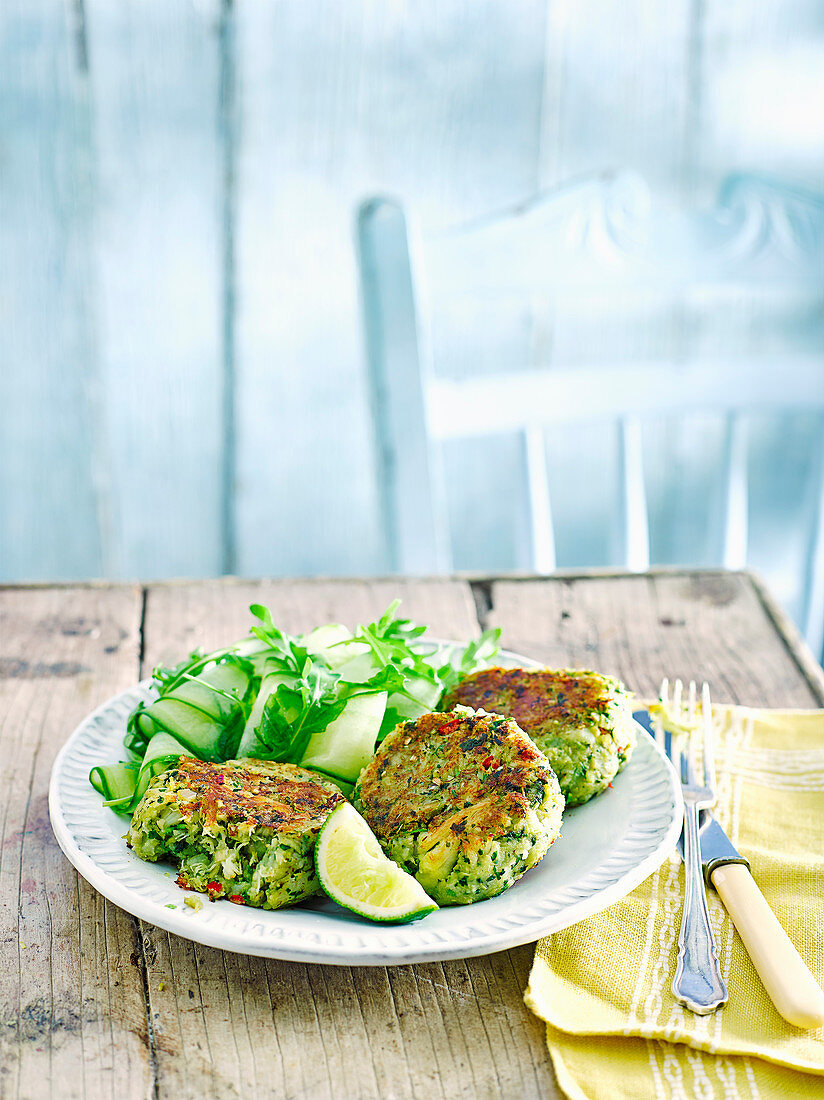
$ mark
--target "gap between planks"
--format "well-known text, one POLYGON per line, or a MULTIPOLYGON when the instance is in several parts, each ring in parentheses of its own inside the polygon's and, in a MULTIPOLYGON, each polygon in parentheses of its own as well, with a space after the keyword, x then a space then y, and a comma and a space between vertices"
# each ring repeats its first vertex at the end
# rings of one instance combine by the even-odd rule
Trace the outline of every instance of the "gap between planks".
MULTIPOLYGON (((382 968, 322 968, 258 959, 231 960, 210 949, 186 944, 148 927, 143 929, 149 1018, 163 1030, 157 1034, 159 1095, 165 1096, 198 1080, 222 1094, 233 1095, 247 1078, 261 1072, 253 1054, 265 1032, 272 1081, 282 1095, 335 1096, 346 1094, 364 1096, 470 1096, 542 1096, 555 1095, 541 1024, 529 1015, 522 1002, 529 949, 507 962, 492 956, 460 963, 382 968), (158 982, 172 967, 184 1007, 176 1014, 171 989, 158 993, 158 982), (187 984, 201 992, 202 1007, 196 1021, 185 1013, 187 984), (461 996, 452 975, 466 975, 466 989, 461 996), (157 953, 145 952, 147 938, 157 953), (412 1052, 430 1051, 423 1060, 412 1052), (490 1001, 498 1007, 490 1016, 490 1001)), ((289 630, 302 630, 334 617, 351 624, 381 611, 395 594, 404 597, 402 612, 442 633, 462 638, 478 631, 489 608, 488 589, 448 579, 363 581, 354 578, 341 581, 228 581, 147 586, 141 627, 144 676, 158 660, 174 659, 197 642, 209 648, 242 632, 249 600, 272 604, 273 615, 289 630)))

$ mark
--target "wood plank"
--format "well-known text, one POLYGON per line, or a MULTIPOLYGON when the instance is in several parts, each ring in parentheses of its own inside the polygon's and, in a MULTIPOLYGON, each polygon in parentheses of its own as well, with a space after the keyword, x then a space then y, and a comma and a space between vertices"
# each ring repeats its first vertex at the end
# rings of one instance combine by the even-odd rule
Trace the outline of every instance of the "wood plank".
POLYGON ((0 322, 2 326, 2 367, 0 371, 0 575, 4 580, 69 579, 100 574, 104 565, 103 530, 99 489, 102 470, 95 444, 97 404, 93 282, 90 271, 89 238, 92 209, 87 162, 88 120, 82 52, 74 32, 71 5, 50 0, 13 0, 0 6, 0 123, 3 145, 0 185, 0 322))
POLYGON ((375 198, 363 203, 358 212, 358 247, 364 314, 364 333, 371 406, 376 440, 376 470, 389 569, 400 574, 451 573, 445 489, 439 451, 429 436, 426 411, 426 390, 432 370, 426 341, 419 338, 415 258, 407 220, 399 203, 375 198))
POLYGON ((725 5, 701 5, 699 95, 695 132, 696 168, 711 187, 732 171, 751 170, 805 184, 819 192, 823 167, 821 118, 810 116, 808 105, 824 96, 824 57, 819 0, 764 0, 755 6, 744 0, 733 0, 725 5))
POLYGON ((213 575, 222 571, 223 465, 223 248, 221 152, 218 123, 220 87, 219 0, 174 5, 162 0, 86 0, 79 8, 88 44, 90 94, 92 98, 95 202, 94 260, 99 286, 97 301, 103 413, 98 423, 110 494, 112 542, 108 577, 213 575))
MULTIPOLYGON (((138 676, 140 592, 130 587, 0 589, 0 758, 10 778, 0 854, 0 942, 3 946, 0 1095, 45 1096, 233 1096, 265 1094, 313 1097, 556 1097, 541 1025, 521 1004, 533 946, 481 958, 385 969, 306 966, 234 955, 203 947, 133 921, 77 878, 57 848, 46 817, 45 798, 51 760, 75 719, 138 676)), ((617 672, 641 694, 654 693, 660 674, 710 677, 718 699, 803 707, 817 704, 815 666, 767 596, 747 574, 663 572, 644 576, 586 576, 478 582, 475 587, 482 620, 503 624, 508 645, 555 664, 593 665, 617 672)), ((229 581, 153 586, 148 592, 143 636, 144 670, 197 644, 211 646, 243 633, 251 599, 267 602, 282 625, 297 631, 325 620, 362 621, 379 612, 394 594, 403 595, 405 610, 447 636, 469 636, 479 629, 470 585, 459 581, 229 581)))
POLYGON ((809 683, 818 701, 818 705, 824 705, 824 669, 819 661, 824 654, 817 656, 800 632, 798 628, 777 601, 774 595, 760 576, 753 574, 752 581, 767 616, 782 637, 786 647, 803 675, 809 683))
POLYGON ((402 600, 398 613, 428 625, 434 637, 459 638, 476 636, 478 628, 471 591, 467 584, 444 579, 412 580, 402 578, 370 581, 282 580, 246 581, 229 578, 217 581, 150 586, 147 591, 143 675, 149 675, 154 664, 177 661, 196 646, 209 651, 245 635, 253 621, 247 609, 252 601, 270 606, 275 622, 289 632, 303 632, 321 623, 339 621, 350 627, 376 618, 395 597, 402 600))
POLYGON ((651 9, 641 0, 633 0, 618 7, 607 0, 586 0, 573 6, 549 5, 546 45, 547 57, 542 123, 542 152, 539 187, 608 167, 633 166, 654 186, 677 191, 682 180, 691 114, 690 61, 689 43, 691 7, 686 0, 651 9))
MULTIPOLYGON (((524 1009, 522 998, 532 954, 531 948, 472 960, 391 968, 322 967, 236 956, 190 943, 144 924, 150 1009, 156 1033, 159 1097, 196 1094, 223 1097, 266 1091, 276 1095, 318 1098, 363 1097, 550 1097, 555 1095, 541 1024, 524 1009)), ((173 660, 195 645, 209 647, 242 635, 248 624, 248 602, 267 602, 277 622, 293 632, 335 619, 350 624, 376 616, 396 594, 403 598, 402 610, 446 637, 470 637, 479 630, 469 585, 453 581, 227 581, 202 584, 156 585, 148 589, 144 635, 144 671, 159 660, 173 660)))
POLYGON ((824 701, 777 632, 748 573, 713 573, 664 573, 640 576, 570 578, 548 584, 541 581, 502 581, 492 584, 489 622, 503 627, 506 646, 556 667, 591 667, 620 676, 640 697, 656 697, 662 676, 709 681, 715 701, 777 707, 815 707, 824 701))
MULTIPOLYGON (((384 4, 322 2, 310 5, 288 0, 278 4, 236 4, 237 62, 242 84, 237 209, 238 487, 238 570, 245 574, 347 572, 383 570, 373 436, 369 421, 353 239, 353 219, 357 204, 371 195, 391 195, 413 207, 428 228, 457 223, 521 199, 535 190, 543 71, 546 0, 527 0, 503 6, 496 0, 419 7, 411 19, 384 4)), ((508 316, 501 334, 497 311, 490 311, 491 340, 507 359, 515 352, 508 316)), ((512 460, 510 482, 522 472, 518 447, 503 456, 512 460)), ((469 462, 452 464, 450 477, 470 471, 469 462)), ((503 523, 491 536, 504 540, 510 531, 503 523)), ((451 324, 453 343, 460 342, 459 325, 451 324)), ((477 347, 466 360, 477 366, 477 347)), ((489 487, 480 480, 476 499, 489 487)))
MULTIPOLYGON (((641 0, 616 5, 604 0, 584 0, 573 5, 548 4, 540 165, 536 190, 596 172, 630 169, 642 175, 656 197, 679 198, 684 189, 692 114, 691 3, 683 0, 651 8, 641 0)), ((590 362, 612 367, 619 376, 628 365, 657 360, 678 361, 683 357, 683 313, 670 296, 633 287, 614 287, 607 293, 560 288, 553 297, 539 296, 531 309, 536 366, 577 368, 590 362)), ((615 521, 617 439, 614 431, 585 423, 578 425, 562 424, 545 434, 548 474, 556 531, 557 560, 562 566, 575 567, 620 562, 620 531, 615 521)), ((668 506, 675 491, 670 473, 663 509, 658 494, 650 498, 651 560, 664 562, 657 544, 660 531, 669 531, 678 508, 668 506)), ((680 561, 700 560, 702 527, 695 523, 679 536, 680 561)), ((646 452, 648 431, 642 430, 646 452)))
POLYGON ((136 587, 0 590, 0 754, 4 793, 0 837, 0 1095, 32 1097, 145 1097, 152 1092, 152 1075, 137 922, 89 887, 64 858, 52 833, 47 810, 48 782, 53 759, 79 719, 109 696, 131 684, 137 677, 141 595, 136 587))

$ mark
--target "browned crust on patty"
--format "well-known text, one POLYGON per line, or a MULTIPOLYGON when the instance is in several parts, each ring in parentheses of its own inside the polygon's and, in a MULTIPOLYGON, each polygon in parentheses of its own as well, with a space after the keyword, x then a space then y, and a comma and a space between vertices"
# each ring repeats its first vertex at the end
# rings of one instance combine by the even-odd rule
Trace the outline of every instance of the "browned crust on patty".
POLYGON ((541 803, 546 785, 554 780, 545 757, 512 721, 495 715, 480 716, 448 713, 432 713, 401 725, 385 739, 375 757, 360 775, 355 797, 375 834, 382 840, 411 832, 434 831, 446 825, 469 848, 481 845, 521 820, 530 808, 541 803))
POLYGON ((441 705, 448 710, 458 704, 503 714, 512 718, 529 734, 571 722, 577 724, 606 715, 611 701, 610 678, 588 670, 508 669, 496 667, 470 674, 446 695, 441 705))
POLYGON ((228 820, 235 829, 245 822, 255 827, 297 833, 316 828, 343 796, 335 786, 321 777, 295 765, 247 759, 214 763, 183 756, 167 777, 178 787, 193 792, 194 798, 182 798, 175 804, 185 821, 199 810, 205 824, 228 820))

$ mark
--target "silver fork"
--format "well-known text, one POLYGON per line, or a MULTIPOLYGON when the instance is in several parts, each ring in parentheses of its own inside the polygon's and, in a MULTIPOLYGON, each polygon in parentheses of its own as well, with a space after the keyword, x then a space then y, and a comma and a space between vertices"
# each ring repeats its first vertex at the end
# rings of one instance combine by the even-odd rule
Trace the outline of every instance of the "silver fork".
MULTIPOLYGON (((711 704, 708 684, 703 683, 700 728, 696 723, 696 686, 694 680, 689 683, 686 706, 683 702, 683 685, 676 679, 673 690, 672 711, 683 728, 680 735, 662 729, 665 749, 681 779, 685 807, 684 836, 685 896, 678 942, 679 948, 677 965, 671 988, 676 999, 694 1013, 706 1015, 728 1001, 728 991, 721 975, 717 949, 710 924, 705 887, 702 872, 699 829, 699 810, 713 806, 715 781, 711 704), (699 784, 693 764, 695 734, 699 728, 702 739, 703 782, 699 784)), ((670 709, 669 683, 666 678, 661 685, 660 699, 665 708, 670 709)))

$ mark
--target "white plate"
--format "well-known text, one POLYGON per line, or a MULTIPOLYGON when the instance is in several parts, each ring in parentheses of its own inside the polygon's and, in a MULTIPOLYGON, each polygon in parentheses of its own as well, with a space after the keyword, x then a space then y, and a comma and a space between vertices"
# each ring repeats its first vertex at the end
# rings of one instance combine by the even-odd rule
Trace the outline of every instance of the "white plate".
MULTIPOLYGON (((345 965, 389 965, 482 955, 529 942, 566 927, 617 902, 656 869, 676 844, 683 813, 680 786, 670 765, 650 736, 639 725, 637 748, 613 787, 587 804, 564 812, 562 837, 553 844, 543 861, 501 896, 468 906, 444 908, 410 925, 373 925, 325 900, 313 899, 294 908, 271 912, 238 906, 227 901, 205 902, 199 912, 183 905, 184 893, 175 884, 171 865, 143 863, 124 844, 125 820, 103 805, 87 779, 95 764, 115 762, 125 756, 122 744, 128 715, 138 702, 154 697, 149 679, 104 703, 80 724, 56 758, 51 777, 49 805, 53 830, 64 853, 88 882, 127 912, 196 942, 236 952, 298 961, 345 965)), ((534 665, 535 661, 505 652, 495 662, 511 666, 534 665)))

